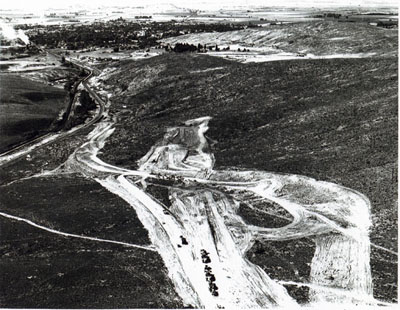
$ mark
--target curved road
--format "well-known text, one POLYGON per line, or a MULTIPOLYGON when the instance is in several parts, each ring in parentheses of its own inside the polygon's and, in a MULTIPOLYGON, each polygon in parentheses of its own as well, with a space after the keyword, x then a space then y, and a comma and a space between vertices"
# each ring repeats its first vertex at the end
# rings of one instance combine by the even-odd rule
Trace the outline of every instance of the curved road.
POLYGON ((105 102, 88 86, 87 82, 93 75, 93 69, 74 62, 70 60, 68 61, 79 67, 88 71, 90 71, 88 75, 80 81, 85 89, 86 89, 98 105, 98 111, 95 117, 88 122, 84 124, 77 126, 66 132, 61 131, 54 133, 48 133, 19 145, 7 151, 0 154, 0 166, 1 166, 29 153, 38 147, 41 147, 53 142, 62 140, 62 139, 74 134, 75 134, 99 121, 103 116, 105 109, 105 102))
POLYGON ((111 122, 105 118, 96 127, 89 140, 72 154, 66 165, 69 169, 95 179, 106 188, 128 202, 136 211, 144 226, 148 229, 150 238, 162 257, 179 294, 189 306, 212 308, 266 308, 274 306, 292 306, 297 304, 287 293, 283 286, 270 278, 263 270, 246 259, 246 252, 256 240, 284 240, 311 237, 315 240, 316 250, 311 266, 311 302, 329 302, 378 304, 372 297, 372 282, 369 262, 370 250, 368 231, 370 225, 369 200, 358 192, 334 184, 296 175, 286 175, 256 171, 213 171, 214 156, 203 151, 206 144, 204 134, 208 127, 209 117, 187 121, 185 126, 177 127, 176 131, 181 133, 181 137, 169 129, 163 141, 159 142, 142 158, 139 170, 131 170, 110 165, 100 160, 96 155, 113 131, 111 122), (293 216, 293 223, 281 228, 264 228, 247 225, 237 213, 240 196, 257 198, 265 201, 268 209, 268 203, 273 202, 283 208, 293 216), (150 183, 168 182, 170 205, 169 209, 144 191, 147 179, 150 183))

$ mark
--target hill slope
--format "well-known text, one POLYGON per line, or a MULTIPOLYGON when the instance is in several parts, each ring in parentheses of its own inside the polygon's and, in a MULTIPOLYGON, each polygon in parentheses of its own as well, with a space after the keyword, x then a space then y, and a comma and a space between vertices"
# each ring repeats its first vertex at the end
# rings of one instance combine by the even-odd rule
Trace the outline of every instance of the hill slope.
MULTIPOLYGON (((207 115, 213 117, 208 134, 211 139, 219 141, 212 146, 218 167, 254 168, 269 171, 300 174, 341 184, 359 191, 366 195, 372 202, 373 227, 371 233, 371 242, 395 251, 397 243, 397 58, 385 58, 306 60, 252 64, 241 64, 202 55, 181 55, 168 54, 142 61, 114 64, 103 80, 106 88, 113 93, 111 112, 118 116, 115 132, 107 141, 102 157, 107 162, 126 167, 136 167, 136 163, 163 134, 165 127, 172 126, 182 121, 207 115)), ((397 275, 393 273, 397 258, 372 248, 371 262, 374 275, 375 296, 387 300, 396 300, 397 275)), ((267 245, 258 252, 279 256, 276 246, 270 253, 267 245)), ((262 266, 266 259, 256 255, 252 258, 262 266)))
POLYGON ((1 137, 0 152, 5 151, 15 145, 51 130, 50 125, 56 120, 59 115, 61 110, 67 106, 68 102, 68 93, 64 90, 31 80, 20 76, 7 74, 1 74, 0 93, 0 127, 1 137))
POLYGON ((244 47, 268 54, 287 53, 309 53, 317 55, 345 54, 360 53, 373 53, 379 55, 386 55, 397 56, 398 46, 397 40, 398 34, 397 29, 388 29, 380 28, 364 23, 354 23, 330 21, 314 21, 307 22, 270 26, 259 29, 250 29, 220 33, 194 33, 171 38, 163 39, 163 43, 170 43, 172 46, 178 42, 185 42, 197 45, 199 43, 203 44, 224 46, 229 45, 244 47))

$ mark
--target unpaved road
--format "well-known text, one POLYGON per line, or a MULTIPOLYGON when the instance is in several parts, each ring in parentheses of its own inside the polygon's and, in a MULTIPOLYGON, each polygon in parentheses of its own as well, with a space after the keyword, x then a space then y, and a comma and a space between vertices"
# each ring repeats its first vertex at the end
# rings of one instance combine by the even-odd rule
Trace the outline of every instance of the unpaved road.
POLYGON ((163 140, 158 143, 139 161, 141 167, 137 170, 130 170, 113 166, 103 162, 95 155, 103 147, 107 137, 113 133, 112 123, 104 119, 89 136, 89 141, 76 150, 66 164, 69 169, 95 179, 103 186, 129 203, 136 211, 140 220, 148 231, 153 244, 162 257, 179 294, 189 306, 212 308, 252 308, 296 305, 283 286, 272 279, 259 267, 251 263, 245 258, 245 254, 256 239, 265 242, 311 237, 316 243, 316 251, 311 264, 311 283, 304 284, 310 287, 311 302, 332 302, 377 304, 372 295, 372 282, 369 262, 370 248, 368 233, 370 223, 369 200, 358 192, 330 183, 315 180, 304 176, 279 174, 256 171, 217 171, 213 169, 214 159, 213 155, 204 151, 207 142, 204 133, 208 128, 208 117, 188 121, 184 125, 168 130, 163 140), (292 224, 279 228, 266 228, 247 225, 237 213, 240 199, 245 196, 279 205, 293 216, 292 224), (167 182, 170 206, 166 206, 148 194, 145 189, 147 183, 167 182))

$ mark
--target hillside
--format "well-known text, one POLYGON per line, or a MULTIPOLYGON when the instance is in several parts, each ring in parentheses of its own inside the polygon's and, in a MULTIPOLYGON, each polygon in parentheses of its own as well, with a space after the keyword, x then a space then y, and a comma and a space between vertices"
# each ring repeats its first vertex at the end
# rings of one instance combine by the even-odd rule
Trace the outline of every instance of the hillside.
POLYGON ((173 45, 178 42, 184 43, 213 45, 217 44, 222 47, 229 45, 232 49, 243 48, 253 50, 267 54, 290 53, 308 53, 321 56, 322 55, 360 53, 372 53, 380 55, 397 55, 398 45, 396 39, 398 35, 397 29, 385 29, 363 23, 350 23, 333 21, 329 22, 314 21, 308 22, 268 26, 262 28, 241 30, 222 33, 197 33, 184 35, 163 40, 164 43, 169 43, 173 45))
POLYGON ((69 98, 68 94, 65 90, 47 85, 21 76, 9 74, 0 74, 1 81, 0 86, 0 127, 1 137, 0 152, 7 150, 12 146, 32 138, 40 134, 51 130, 50 126, 58 117, 61 110, 67 106, 69 98))
MULTIPOLYGON (((165 128, 186 120, 207 115, 213 117, 207 136, 215 142, 212 146, 216 159, 217 169, 229 167, 258 169, 268 171, 300 174, 344 185, 365 194, 371 201, 373 226, 371 233, 371 242, 396 251, 397 242, 397 58, 302 60, 253 64, 241 64, 203 55, 182 55, 166 54, 161 56, 136 62, 128 61, 111 65, 101 79, 108 91, 112 93, 111 114, 117 115, 116 130, 108 140, 101 156, 106 162, 126 167, 136 167, 136 163, 163 134, 165 128)), ((374 296, 389 301, 397 300, 396 287, 397 279, 395 258, 384 252, 372 247, 371 262, 374 280, 374 296)), ((282 257, 285 250, 281 247, 294 247, 293 242, 258 245, 249 253, 251 259, 267 269, 266 256, 282 257)), ((289 278, 290 270, 275 276, 289 278)), ((273 263, 287 269, 280 259, 273 263)), ((306 251, 299 254, 305 259, 310 254, 306 251)), ((303 243, 306 247, 312 247, 306 239, 303 243)))
MULTIPOLYGON (((156 253, 130 247, 61 236, 33 227, 22 222, 16 222, 0 217, 2 240, 0 250, 2 254, 0 286, 2 294, 0 296, 1 304, 13 308, 68 308, 72 309, 87 308, 182 308, 178 295, 174 292, 160 256, 156 253)), ((14 183, 14 187, 1 187, 1 211, 22 216, 47 227, 76 234, 146 245, 149 241, 146 232, 132 209, 117 197, 104 190, 95 182, 75 175, 70 177, 39 178, 25 182, 14 183)))

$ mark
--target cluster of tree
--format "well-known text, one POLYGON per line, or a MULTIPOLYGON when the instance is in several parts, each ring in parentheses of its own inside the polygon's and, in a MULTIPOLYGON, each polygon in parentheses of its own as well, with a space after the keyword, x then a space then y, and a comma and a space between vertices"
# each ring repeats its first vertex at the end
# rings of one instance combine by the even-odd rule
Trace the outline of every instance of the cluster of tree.
POLYGON ((50 26, 46 31, 38 31, 30 35, 30 39, 38 45, 46 46, 51 48, 64 46, 71 50, 80 49, 92 46, 103 47, 136 43, 138 39, 138 32, 142 29, 134 24, 132 24, 123 29, 106 25, 101 26, 96 24, 90 25, 75 25, 59 28, 54 28, 50 26))
POLYGON ((195 45, 186 43, 176 43, 174 47, 172 49, 173 51, 178 53, 187 52, 193 52, 198 51, 197 47, 195 45))
POLYGON ((96 105, 94 101, 86 90, 84 90, 80 93, 79 100, 79 104, 76 105, 73 113, 71 118, 69 119, 65 125, 65 129, 67 130, 73 127, 83 123, 89 115, 89 111, 96 109, 96 105))
POLYGON ((175 47, 167 46, 165 48, 166 51, 171 51, 179 53, 186 52, 195 52, 204 53, 208 51, 225 51, 230 50, 230 47, 228 46, 221 49, 217 44, 215 45, 211 45, 207 46, 206 44, 203 45, 199 43, 197 46, 193 44, 183 43, 177 43, 173 46, 175 47))
POLYGON ((397 28, 398 26, 398 21, 388 20, 390 21, 379 21, 377 24, 378 27, 389 28, 397 28))
MULTIPOLYGON (((0 61, 12 60, 13 59, 23 58, 30 57, 36 55, 40 53, 40 50, 34 46, 30 45, 25 45, 27 46, 13 46, 7 47, 2 49, 2 51, 0 55, 0 61)), ((52 65, 56 65, 53 62, 52 65)))
POLYGON ((313 16, 315 18, 332 18, 339 19, 342 15, 338 13, 326 13, 322 14, 318 14, 313 16))
MULTIPOLYGON (((80 81, 83 77, 87 76, 88 73, 83 69, 81 68, 77 74, 72 77, 68 78, 64 85, 64 89, 69 92, 71 97, 73 97, 75 95, 76 87, 80 81)), ((72 68, 73 66, 73 64, 67 61, 66 61, 64 56, 62 56, 62 64, 63 66, 72 68)))

